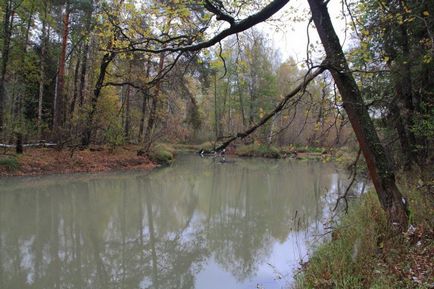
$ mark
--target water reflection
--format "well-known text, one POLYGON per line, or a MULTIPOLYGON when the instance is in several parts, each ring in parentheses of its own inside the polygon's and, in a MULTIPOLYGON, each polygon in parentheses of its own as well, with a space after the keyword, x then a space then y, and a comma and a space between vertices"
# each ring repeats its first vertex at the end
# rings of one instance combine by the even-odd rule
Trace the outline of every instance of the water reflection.
POLYGON ((37 178, 13 178, 0 180, 0 288, 14 289, 31 288, 158 288, 163 289, 178 288, 256 288, 259 283, 264 288, 279 288, 291 280, 291 271, 307 252, 306 240, 321 229, 320 223, 337 193, 346 184, 346 177, 340 175, 332 165, 315 162, 297 162, 286 160, 238 160, 234 163, 221 164, 210 159, 200 159, 193 156, 181 156, 174 166, 149 173, 126 173, 99 175, 54 176, 37 178))

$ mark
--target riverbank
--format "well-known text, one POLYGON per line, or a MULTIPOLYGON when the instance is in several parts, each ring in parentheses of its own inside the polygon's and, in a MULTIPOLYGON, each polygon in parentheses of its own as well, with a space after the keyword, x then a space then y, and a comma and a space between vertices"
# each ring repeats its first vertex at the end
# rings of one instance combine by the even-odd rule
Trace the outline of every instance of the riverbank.
POLYGON ((0 158, 0 176, 19 176, 76 173, 83 172, 100 172, 120 170, 149 170, 158 166, 147 156, 138 156, 137 153, 139 146, 127 146, 119 147, 113 150, 104 146, 81 150, 73 150, 68 149, 58 150, 54 148, 30 148, 25 150, 24 154, 17 155, 9 151, 4 151, 0 158))
POLYGON ((352 203, 348 214, 344 216, 332 232, 330 241, 319 246, 315 251, 308 262, 301 269, 297 279, 296 289, 307 288, 417 288, 433 288, 434 282, 434 219, 434 204, 432 192, 432 183, 424 184, 419 179, 416 184, 412 184, 401 186, 402 191, 406 193, 409 203, 411 213, 410 220, 411 225, 407 233, 397 235, 392 233, 387 226, 386 217, 378 201, 376 194, 372 192, 368 193, 352 203))
MULTIPOLYGON (((335 153, 330 149, 320 147, 298 146, 293 146, 293 145, 278 147, 264 144, 252 143, 254 144, 244 145, 239 144, 229 146, 226 150, 226 154, 241 157, 252 157, 275 158, 275 159, 282 158, 292 158, 301 160, 316 159, 331 160, 335 153)), ((216 145, 210 142, 208 142, 198 145, 178 144, 174 145, 174 149, 181 151, 197 152, 201 150, 209 151, 213 151, 216 145)))

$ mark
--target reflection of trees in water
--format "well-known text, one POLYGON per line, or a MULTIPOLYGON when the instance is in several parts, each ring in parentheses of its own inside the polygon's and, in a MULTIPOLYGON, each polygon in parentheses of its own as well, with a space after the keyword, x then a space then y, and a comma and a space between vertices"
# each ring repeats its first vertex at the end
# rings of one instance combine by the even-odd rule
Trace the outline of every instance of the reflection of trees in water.
MULTIPOLYGON (((203 238, 193 238, 188 241, 181 237, 187 225, 169 233, 159 233, 155 225, 155 217, 160 209, 153 199, 158 192, 142 191, 137 190, 142 183, 131 181, 117 183, 105 180, 105 183, 69 183, 67 193, 63 186, 52 186, 50 193, 40 191, 32 192, 15 191, 10 193, 1 192, 0 215, 1 264, 3 288, 137 288, 148 283, 150 288, 194 288, 194 276, 199 267, 191 264, 200 262, 204 257, 203 238)), ((186 217, 191 220, 194 210, 194 204, 190 204, 188 210, 191 215, 186 217)))
POLYGON ((28 185, 8 184, 6 191, 0 192, 0 288, 194 288, 195 274, 202 269, 205 260, 212 255, 217 262, 242 281, 256 273, 259 264, 265 262, 275 241, 284 242, 291 230, 305 230, 307 226, 322 216, 321 202, 334 169, 317 163, 296 163, 288 161, 238 161, 234 164, 221 164, 208 160, 190 159, 174 167, 157 171, 145 177, 139 174, 135 175, 108 176, 94 179, 80 176, 66 181, 62 177, 44 178, 30 191, 28 185), (296 227, 294 215, 304 218, 305 222, 296 227))

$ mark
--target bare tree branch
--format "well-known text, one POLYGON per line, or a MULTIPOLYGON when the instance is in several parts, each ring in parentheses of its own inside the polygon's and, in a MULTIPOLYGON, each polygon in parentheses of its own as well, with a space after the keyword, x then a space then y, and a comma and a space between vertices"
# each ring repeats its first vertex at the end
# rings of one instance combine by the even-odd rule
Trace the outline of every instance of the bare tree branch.
POLYGON ((305 77, 302 83, 301 83, 287 95, 284 98, 274 109, 274 110, 269 113, 260 119, 260 121, 255 125, 251 127, 243 132, 240 132, 235 135, 231 137, 225 142, 223 144, 216 148, 216 151, 221 151, 227 147, 231 143, 237 139, 246 137, 255 131, 260 127, 266 123, 275 115, 285 108, 286 103, 292 98, 297 95, 300 91, 304 92, 308 84, 327 69, 326 65, 326 61, 323 61, 323 63, 317 67, 319 68, 313 72, 308 72, 305 77))
POLYGON ((205 4, 204 7, 210 12, 216 15, 216 19, 218 20, 222 20, 228 22, 231 26, 235 25, 235 19, 230 15, 224 11, 223 10, 224 8, 221 2, 219 0, 218 3, 220 7, 216 7, 216 6, 212 4, 210 0, 205 0, 205 4))
POLYGON ((220 32, 210 39, 206 41, 195 44, 184 46, 173 47, 169 46, 158 49, 154 49, 137 47, 136 44, 132 43, 128 47, 115 49, 118 52, 139 51, 151 53, 178 52, 195 51, 210 47, 216 44, 228 36, 242 32, 260 23, 265 21, 276 13, 286 5, 290 0, 274 0, 266 6, 261 10, 255 14, 249 16, 240 21, 236 22, 228 28, 220 32))

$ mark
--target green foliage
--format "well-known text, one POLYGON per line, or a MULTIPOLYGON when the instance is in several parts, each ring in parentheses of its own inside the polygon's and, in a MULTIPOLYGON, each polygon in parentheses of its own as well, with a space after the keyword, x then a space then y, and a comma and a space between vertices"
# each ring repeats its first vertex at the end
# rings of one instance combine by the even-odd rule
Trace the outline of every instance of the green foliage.
POLYGON ((175 149, 171 146, 167 144, 160 143, 153 146, 150 150, 148 154, 150 159, 151 160, 161 165, 169 165, 173 163, 175 156, 175 149))
POLYGON ((412 128, 412 129, 416 136, 423 137, 427 139, 434 139, 434 107, 429 113, 422 115, 420 115, 415 118, 415 122, 412 128))
POLYGON ((12 172, 17 170, 20 168, 20 164, 17 158, 13 156, 9 156, 11 157, 4 157, 0 158, 0 165, 1 167, 5 167, 7 170, 12 172))
POLYGON ((121 123, 115 121, 110 123, 110 124, 106 129, 104 135, 105 142, 113 149, 124 144, 125 140, 124 136, 124 132, 121 123))

